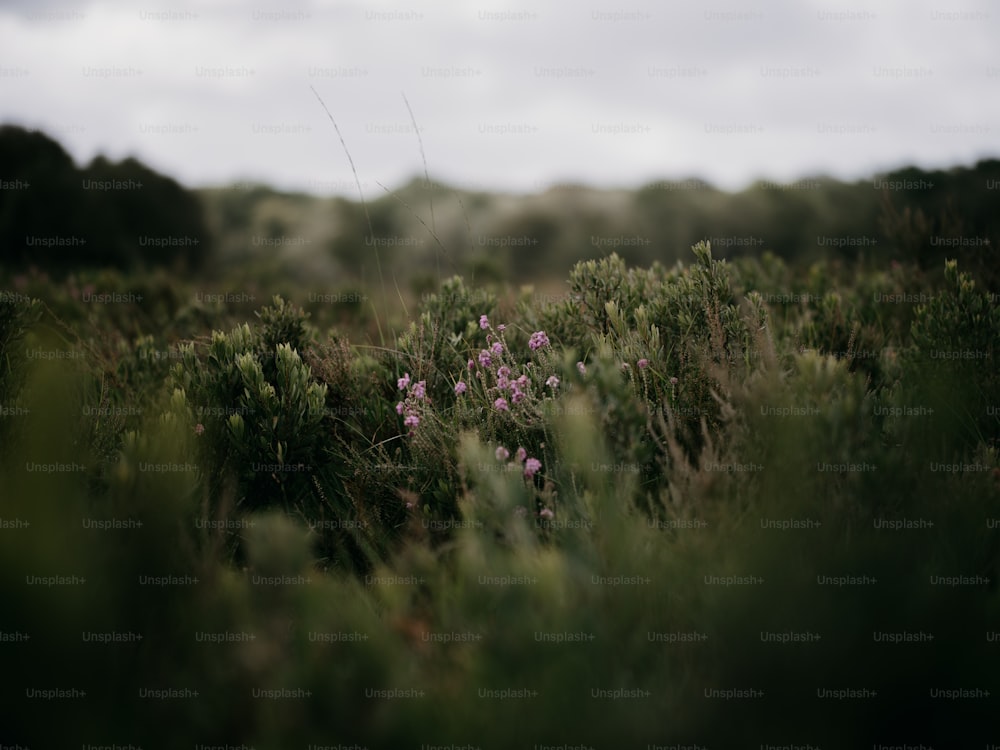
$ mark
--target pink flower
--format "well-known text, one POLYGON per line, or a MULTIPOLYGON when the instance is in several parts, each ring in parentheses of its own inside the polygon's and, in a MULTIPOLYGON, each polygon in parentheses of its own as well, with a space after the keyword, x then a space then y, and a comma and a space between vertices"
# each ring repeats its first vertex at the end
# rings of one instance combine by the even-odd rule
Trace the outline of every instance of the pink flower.
POLYGON ((481 350, 478 356, 478 361, 481 366, 486 367, 490 366, 492 361, 489 350, 481 350))
POLYGON ((547 386, 554 389, 558 387, 560 383, 559 378, 555 375, 551 375, 546 381, 547 386))
POLYGON ((506 377, 499 377, 497 383, 497 387, 502 390, 507 389, 510 384, 506 377))
POLYGON ((502 366, 498 369, 497 374, 498 378, 507 378, 511 373, 510 368, 506 366, 502 366))
POLYGON ((502 354, 503 348, 502 343, 498 341, 493 344, 491 348, 492 353, 498 356, 502 354))
POLYGON ((466 384, 462 381, 458 381, 455 386, 454 390, 455 390, 456 395, 460 395, 465 393, 467 388, 466 384))
POLYGON ((420 381, 416 383, 412 391, 414 396, 418 399, 422 399, 425 397, 425 393, 426 381, 420 381))
POLYGON ((495 452, 496 459, 499 461, 506 461, 510 456, 509 450, 502 446, 498 446, 495 452))
POLYGON ((496 399, 494 403, 495 408, 499 411, 507 411, 509 408, 508 403, 505 399, 501 397, 496 399))
POLYGON ((398 402, 396 406, 396 408, 397 414, 402 415, 404 410, 404 402, 398 402))
POLYGON ((468 368, 470 371, 474 369, 475 365, 475 363, 473 359, 469 359, 467 364, 468 368))
POLYGON ((515 404, 519 403, 524 400, 525 394, 520 391, 515 389, 513 393, 512 400, 515 404))
POLYGON ((586 375, 586 367, 583 361, 578 361, 576 366, 578 370, 581 375, 586 375))
POLYGON ((505 330, 506 326, 504 325, 506 324, 501 324, 497 326, 497 330, 500 332, 506 331, 505 330))
POLYGON ((523 388, 527 386, 530 382, 529 378, 526 375, 522 375, 517 378, 515 382, 516 382, 517 386, 523 388))
POLYGON ((407 387, 410 382, 410 377, 408 371, 403 377, 398 379, 397 384, 399 390, 403 390, 407 387))
POLYGON ((552 519, 554 516, 554 512, 550 509, 544 508, 539 512, 539 516, 546 519, 552 519))
POLYGON ((643 359, 638 360, 637 365, 639 369, 643 369, 647 368, 649 364, 649 360, 645 358, 641 358, 643 359))
POLYGON ((536 331, 531 336, 529 340, 529 348, 534 351, 550 344, 549 340, 544 331, 536 331))
POLYGON ((479 324, 480 328, 484 330, 489 327, 489 323, 488 318, 486 314, 482 314, 479 320, 479 324))
POLYGON ((671 385, 677 386, 678 382, 679 382, 677 377, 671 377, 670 380, 671 385))
POLYGON ((523 463, 526 459, 527 455, 526 451, 523 447, 519 447, 516 453, 516 457, 517 461, 523 463))
POLYGON ((194 430, 195 434, 199 436, 203 434, 205 430, 204 425, 200 423, 195 425, 194 430))
POLYGON ((415 428, 419 425, 420 419, 416 414, 410 414, 404 418, 404 425, 408 427, 415 428))
POLYGON ((530 478, 541 469, 541 462, 535 458, 528 458, 525 462, 524 475, 530 478))

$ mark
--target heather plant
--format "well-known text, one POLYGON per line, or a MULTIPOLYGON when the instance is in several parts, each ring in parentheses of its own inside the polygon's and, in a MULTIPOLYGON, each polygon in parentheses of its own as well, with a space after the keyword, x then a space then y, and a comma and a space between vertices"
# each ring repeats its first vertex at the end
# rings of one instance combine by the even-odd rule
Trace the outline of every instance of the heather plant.
POLYGON ((547 305, 531 321, 580 348, 585 366, 591 366, 596 408, 603 410, 603 426, 616 442, 612 449, 615 463, 625 465, 641 474, 647 504, 656 502, 657 488, 673 459, 662 448, 664 424, 690 458, 704 446, 706 437, 720 432, 722 425, 719 399, 732 381, 747 377, 760 365, 761 358, 773 356, 767 333, 767 310, 758 294, 750 293, 738 303, 726 262, 714 260, 707 242, 693 247, 696 263, 687 269, 681 265, 668 272, 656 263, 649 270, 627 269, 619 256, 579 263, 570 276, 571 299, 547 305))
POLYGON ((399 376, 405 371, 412 372, 417 379, 426 381, 430 398, 442 407, 451 402, 454 383, 449 381, 449 375, 457 371, 466 363, 468 351, 483 339, 478 323, 480 314, 491 314, 496 306, 495 296, 481 289, 468 289, 459 277, 452 277, 441 284, 440 291, 424 296, 417 320, 399 335, 397 343, 401 369, 399 376))

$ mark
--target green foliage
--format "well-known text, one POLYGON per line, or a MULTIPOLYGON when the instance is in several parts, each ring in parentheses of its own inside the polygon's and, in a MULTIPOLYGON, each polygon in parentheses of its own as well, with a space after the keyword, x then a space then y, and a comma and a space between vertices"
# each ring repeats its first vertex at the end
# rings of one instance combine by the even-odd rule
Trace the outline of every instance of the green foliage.
POLYGON ((991 367, 1000 322, 992 298, 949 262, 943 286, 908 269, 837 269, 821 263, 803 272, 771 257, 727 265, 700 244, 691 267, 631 269, 617 255, 576 266, 570 301, 522 306, 512 316, 455 278, 427 300, 418 321, 389 346, 353 346, 341 335, 320 336, 297 306, 277 297, 255 320, 169 345, 156 334, 121 333, 102 349, 94 340, 104 321, 66 343, 80 362, 15 363, 22 341, 57 348, 59 323, 31 332, 35 307, 0 296, 5 387, 28 409, 21 438, 0 449, 3 520, 28 519, 30 526, 0 530, 0 584, 11 593, 1 631, 31 633, 32 644, 6 644, 13 683, 32 685, 40 673, 88 692, 87 700, 66 701, 53 723, 50 702, 12 695, 6 731, 26 745, 64 746, 113 727, 140 740, 156 725, 165 741, 288 747, 331 740, 376 748, 467 742, 504 747, 546 742, 571 723, 581 743, 604 747, 670 741, 718 748, 771 741, 777 728, 825 747, 853 747, 909 731, 926 743, 984 742, 992 714, 987 700, 943 701, 928 690, 982 684, 991 646, 981 640, 1000 617, 1000 546, 990 524, 1000 501, 1000 451, 995 443, 1000 384, 991 367), (816 690, 846 687, 876 689, 877 701, 837 700, 838 722, 816 690), (85 425, 81 412, 102 404, 141 405, 143 412, 85 425), (879 304, 874 293, 917 289, 931 296, 917 307, 879 304), (136 700, 140 688, 197 689, 198 700, 136 700), (140 632, 137 643, 80 643, 80 632, 140 632), (877 371, 840 352, 857 344, 883 347, 877 371), (25 585, 26 576, 79 575, 86 585, 25 585), (880 642, 873 633, 932 633, 922 644, 880 642), (753 700, 709 697, 712 688, 760 690, 753 700), (811 295, 788 305, 767 298, 794 290, 811 295), (978 358, 937 356, 935 352, 983 351, 978 358), (100 531, 78 523, 81 518, 110 522, 100 531))
POLYGON ((247 323, 227 333, 214 332, 206 351, 198 352, 192 343, 181 346, 182 360, 172 367, 174 394, 192 432, 198 435, 210 479, 211 517, 233 511, 241 513, 277 508, 317 525, 332 517, 348 518, 353 509, 345 497, 338 474, 339 465, 329 451, 331 422, 327 410, 327 385, 316 380, 297 347, 308 353, 311 333, 301 311, 276 297, 273 305, 260 311, 261 325, 252 329, 247 323))
POLYGON ((8 292, 1 292, 0 297, 0 355, 3 359, 0 363, 0 403, 8 404, 17 397, 24 381, 27 357, 24 351, 19 349, 29 331, 41 319, 42 309, 39 300, 8 292))
POLYGON ((537 316, 538 325, 554 333, 554 339, 573 343, 595 360, 594 401, 604 413, 603 426, 615 440, 614 461, 641 468, 644 487, 661 481, 666 463, 653 448, 658 432, 657 424, 662 418, 689 456, 697 453, 704 444, 704 428, 716 433, 722 425, 718 395, 728 388, 731 380, 743 378, 755 370, 769 350, 766 338, 767 312, 758 295, 749 294, 742 303, 737 299, 725 261, 713 260, 708 243, 698 244, 693 250, 697 262, 689 267, 679 266, 670 272, 655 263, 649 270, 627 269, 623 260, 615 254, 602 260, 579 263, 570 276, 571 300, 547 305, 537 316))
POLYGON ((905 351, 904 370, 914 398, 920 403, 937 410, 929 423, 941 439, 940 450, 948 451, 986 441, 996 446, 1000 440, 1000 417, 997 406, 1000 393, 1000 374, 996 366, 1000 336, 1000 306, 996 302, 996 296, 982 291, 968 274, 959 272, 956 260, 948 260, 945 265, 945 286, 925 303, 917 306, 911 329, 912 344, 905 351))
POLYGON ((0 442, 12 439, 12 426, 19 422, 15 417, 23 413, 20 396, 27 374, 29 358, 23 347, 29 332, 41 319, 42 307, 38 300, 14 293, 0 291, 0 407, 3 411, 3 417, 0 421, 0 442))

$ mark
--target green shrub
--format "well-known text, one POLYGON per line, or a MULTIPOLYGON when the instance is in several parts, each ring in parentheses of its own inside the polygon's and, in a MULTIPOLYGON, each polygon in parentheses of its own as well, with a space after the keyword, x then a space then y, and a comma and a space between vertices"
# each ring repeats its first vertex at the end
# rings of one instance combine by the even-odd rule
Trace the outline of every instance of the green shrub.
POLYGON ((17 420, 10 418, 21 414, 23 409, 20 400, 20 396, 28 371, 28 357, 23 348, 28 332, 41 319, 42 307, 38 300, 14 293, 4 291, 0 293, 0 409, 4 410, 3 418, 0 422, 0 441, 10 440, 12 436, 11 425, 16 424, 17 420))
POLYGON ((331 428, 336 428, 327 406, 328 387, 317 381, 298 348, 310 355, 313 334, 300 310, 275 297, 274 305, 260 311, 261 324, 253 329, 246 323, 227 334, 215 331, 207 351, 198 352, 193 344, 181 345, 182 360, 172 367, 172 381, 177 399, 184 404, 191 431, 198 436, 206 462, 212 468, 209 481, 210 517, 234 511, 242 513, 278 508, 328 532, 326 554, 335 554, 328 540, 339 537, 339 530, 358 527, 354 505, 345 494, 341 478, 343 468, 331 448, 331 428))
POLYGON ((996 365, 1000 335, 1000 308, 992 295, 980 290, 967 274, 959 272, 956 261, 947 261, 945 265, 945 287, 925 304, 917 305, 911 329, 912 344, 904 350, 904 376, 915 403, 936 410, 926 422, 928 439, 935 440, 941 461, 959 457, 972 446, 982 441, 996 446, 1000 438, 1000 373, 996 365))

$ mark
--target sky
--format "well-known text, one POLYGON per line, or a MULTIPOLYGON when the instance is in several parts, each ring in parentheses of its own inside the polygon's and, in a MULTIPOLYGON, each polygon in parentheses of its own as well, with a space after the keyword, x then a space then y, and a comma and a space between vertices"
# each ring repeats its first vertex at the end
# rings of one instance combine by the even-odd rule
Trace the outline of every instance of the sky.
POLYGON ((901 0, 876 2, 787 0, 753 2, 625 3, 560 0, 545 3, 444 1, 247 3, 241 0, 180 0, 172 3, 6 0, 0 7, 0 121, 39 129, 60 141, 79 163, 101 154, 116 159, 132 156, 194 188, 252 180, 286 190, 357 197, 358 188, 339 130, 366 198, 377 197, 428 170, 431 178, 470 189, 531 193, 562 182, 628 189, 659 180, 703 178, 725 189, 740 190, 759 178, 785 184, 821 174, 854 181, 905 165, 942 169, 1000 155, 1000 6, 993 2, 901 0))

